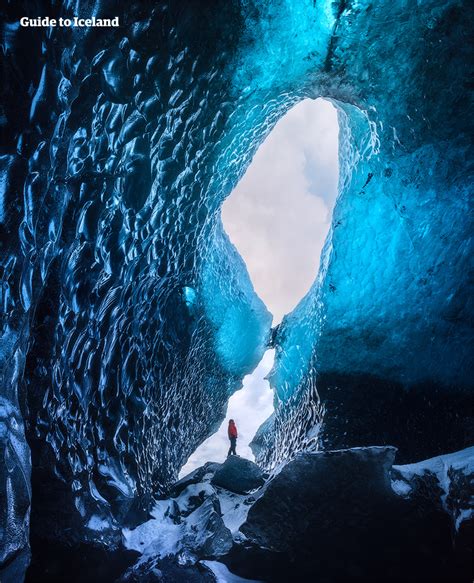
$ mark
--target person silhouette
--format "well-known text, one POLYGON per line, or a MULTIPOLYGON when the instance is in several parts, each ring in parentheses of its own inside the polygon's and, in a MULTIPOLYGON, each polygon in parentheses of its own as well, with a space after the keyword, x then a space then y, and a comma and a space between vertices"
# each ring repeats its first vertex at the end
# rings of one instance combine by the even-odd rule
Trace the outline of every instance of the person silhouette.
POLYGON ((236 425, 234 420, 230 418, 228 426, 228 435, 230 442, 230 447, 227 456, 228 457, 231 455, 237 455, 236 450, 236 446, 238 434, 236 425))

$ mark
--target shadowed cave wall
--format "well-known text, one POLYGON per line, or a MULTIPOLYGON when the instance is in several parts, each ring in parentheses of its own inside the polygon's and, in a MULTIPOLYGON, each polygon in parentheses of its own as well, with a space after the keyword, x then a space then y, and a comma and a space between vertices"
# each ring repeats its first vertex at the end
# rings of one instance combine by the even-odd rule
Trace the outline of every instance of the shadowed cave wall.
POLYGON ((79 16, 120 16, 120 29, 19 29, 19 15, 72 14, 73 4, 21 3, 7 8, 4 31, 4 143, 1 161, 6 186, 1 210, 2 254, 2 444, 7 463, 1 486, 6 496, 1 519, 7 524, 3 559, 14 555, 26 542, 32 478, 34 497, 31 529, 38 535, 66 540, 90 540, 113 546, 119 539, 122 524, 134 524, 155 493, 165 491, 191 452, 219 426, 229 396, 259 361, 270 340, 270 315, 254 292, 243 263, 222 229, 219 210, 275 122, 298 100, 322 96, 333 99, 340 111, 340 193, 318 276, 312 289, 274 334, 277 359, 271 379, 276 395, 276 412, 254 440, 258 459, 270 467, 300 448, 390 443, 400 447, 405 460, 463 446, 470 440, 467 423, 460 413, 468 402, 470 341, 468 176, 466 171, 469 149, 465 70, 469 57, 466 39, 473 11, 463 2, 398 3, 277 1, 235 2, 75 3, 79 16))

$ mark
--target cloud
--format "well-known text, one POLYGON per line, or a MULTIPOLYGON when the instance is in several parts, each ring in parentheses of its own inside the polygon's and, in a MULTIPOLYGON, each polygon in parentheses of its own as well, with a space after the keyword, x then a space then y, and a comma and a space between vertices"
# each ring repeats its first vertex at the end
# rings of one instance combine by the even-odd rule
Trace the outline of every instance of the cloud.
POLYGON ((244 259, 256 291, 274 315, 274 323, 279 322, 284 314, 289 312, 307 292, 319 269, 319 255, 328 231, 332 209, 337 192, 338 168, 338 127, 336 110, 329 102, 319 99, 315 101, 308 99, 294 107, 276 126, 256 154, 244 177, 223 205, 222 214, 224 228, 244 259))

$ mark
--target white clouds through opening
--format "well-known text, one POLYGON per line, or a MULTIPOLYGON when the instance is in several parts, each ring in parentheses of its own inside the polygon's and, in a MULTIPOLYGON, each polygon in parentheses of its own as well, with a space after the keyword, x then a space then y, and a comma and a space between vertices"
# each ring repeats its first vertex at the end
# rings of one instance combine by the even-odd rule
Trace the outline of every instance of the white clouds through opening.
MULTIPOLYGON (((338 173, 338 125, 336 108, 328 101, 307 99, 296 106, 281 119, 257 152, 244 177, 223 205, 222 214, 224 228, 246 263, 254 288, 274 317, 273 325, 280 322, 284 314, 290 312, 309 289, 318 271, 320 253, 328 232, 337 191, 338 173)), ((256 370, 244 379, 243 389, 235 393, 229 401, 227 417, 218 432, 205 441, 194 453, 181 472, 181 476, 208 461, 224 461, 228 449, 227 430, 227 418, 234 418, 239 429, 238 454, 253 460, 248 444, 258 428, 272 412, 273 394, 264 378, 273 364, 273 350, 267 352, 256 370)))

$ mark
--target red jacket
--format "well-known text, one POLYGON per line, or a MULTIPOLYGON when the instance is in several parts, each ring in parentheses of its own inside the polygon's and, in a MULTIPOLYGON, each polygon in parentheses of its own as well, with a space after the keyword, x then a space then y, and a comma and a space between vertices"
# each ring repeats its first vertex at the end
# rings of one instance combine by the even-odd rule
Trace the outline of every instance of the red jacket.
POLYGON ((235 424, 236 423, 229 423, 228 430, 228 435, 229 439, 238 437, 237 428, 235 424))

